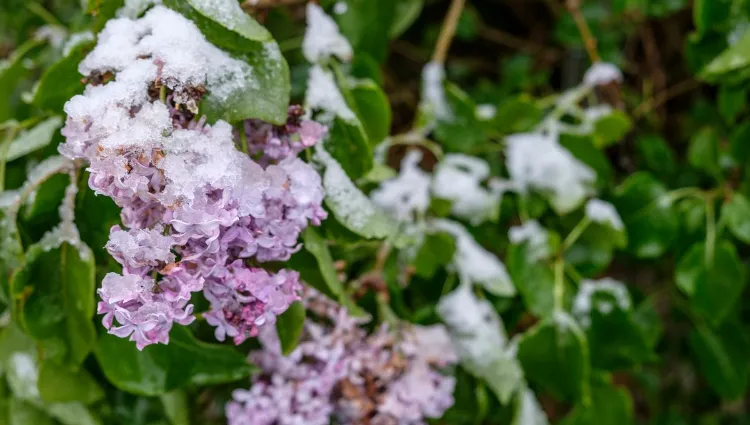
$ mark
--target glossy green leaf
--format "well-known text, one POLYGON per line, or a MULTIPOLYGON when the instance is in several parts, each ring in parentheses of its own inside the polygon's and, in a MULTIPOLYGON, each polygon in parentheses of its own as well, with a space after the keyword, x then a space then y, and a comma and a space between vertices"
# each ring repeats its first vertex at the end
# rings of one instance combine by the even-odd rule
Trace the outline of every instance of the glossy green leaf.
POLYGON ((672 245, 678 234, 679 223, 675 218, 675 213, 672 207, 663 201, 666 190, 662 183, 649 173, 645 172, 638 172, 628 177, 615 191, 614 203, 624 222, 628 235, 628 250, 639 258, 653 258, 663 255, 672 245))
POLYGON ((519 343, 518 350, 518 358, 522 365, 526 377, 530 382, 540 386, 559 398, 570 400, 586 400, 589 395, 589 379, 590 371, 588 342, 585 335, 572 317, 565 313, 559 312, 549 319, 545 319, 525 334, 519 343))
POLYGON ((357 80, 350 84, 349 90, 352 98, 355 104, 355 109, 364 129, 366 133, 370 144, 374 147, 384 140, 390 134, 391 120, 391 109, 387 96, 379 86, 372 80, 357 80))
POLYGON ((60 113, 65 103, 75 95, 83 92, 84 86, 82 82, 82 76, 78 72, 78 65, 84 58, 87 52, 91 50, 93 43, 89 41, 78 44, 65 56, 45 70, 40 79, 37 87, 35 88, 32 100, 32 104, 44 110, 60 113))
POLYGON ((740 71, 750 66, 750 31, 746 31, 742 38, 733 45, 729 47, 711 61, 702 71, 700 75, 705 79, 712 82, 716 82, 728 74, 736 71, 740 71))
POLYGON ((669 176, 675 173, 677 167, 674 153, 662 136, 655 135, 651 135, 641 137, 636 140, 636 147, 640 157, 643 162, 643 166, 649 170, 660 175, 669 176))
POLYGON ((732 123, 734 122, 736 118, 743 110, 747 101, 748 91, 747 87, 737 86, 725 84, 720 86, 717 98, 719 111, 722 116, 727 122, 732 123))
POLYGON ((591 399, 589 403, 583 404, 577 404, 567 417, 560 421, 560 425, 634 425, 634 409, 632 397, 627 389, 615 386, 611 383, 611 379, 607 377, 597 377, 592 380, 591 389, 591 399))
POLYGON ((418 18, 424 6, 424 0, 402 0, 396 2, 394 18, 389 29, 389 36, 393 39, 397 38, 403 34, 418 18))
POLYGON ((376 61, 381 62, 387 57, 389 36, 396 9, 396 0, 383 0, 375 2, 368 0, 340 0, 336 3, 346 4, 346 8, 340 7, 345 12, 331 14, 337 23, 342 34, 348 39, 356 54, 365 53, 373 57, 376 61))
POLYGON ((617 143, 625 137, 632 128, 632 122, 628 115, 618 110, 606 115, 595 122, 594 126, 595 142, 596 147, 601 149, 611 145, 617 143))
POLYGON ((529 256, 527 243, 522 245, 510 245, 506 260, 508 271, 528 310, 537 317, 547 317, 552 314, 554 306, 554 274, 551 265, 542 260, 535 260, 529 256))
POLYGON ((592 366, 599 369, 608 370, 619 370, 656 359, 654 348, 647 332, 637 322, 633 311, 629 309, 623 310, 615 305, 611 312, 604 314, 595 308, 591 313, 591 324, 586 330, 590 351, 592 366))
POLYGON ((705 243, 696 243, 680 258, 675 271, 675 282, 678 288, 686 295, 691 298, 694 293, 698 279, 706 268, 706 264, 705 243))
POLYGON ((82 363, 96 343, 96 332, 93 325, 95 284, 94 277, 94 258, 89 248, 82 244, 74 246, 66 241, 58 244, 35 244, 29 248, 23 264, 13 277, 11 291, 16 300, 16 315, 33 338, 46 343, 66 347, 58 359, 74 367, 82 363))
POLYGON ((428 279, 432 278, 439 268, 449 264, 453 258, 456 247, 455 237, 447 233, 433 233, 426 235, 424 240, 413 262, 416 275, 428 279))
POLYGON ((732 199, 723 206, 721 214, 721 221, 725 223, 732 234, 737 238, 746 244, 750 244, 750 200, 740 193, 737 193, 732 196, 732 199))
POLYGON ((43 42, 31 39, 19 46, 13 52, 7 59, 0 60, 0 87, 4 88, 3 94, 0 98, 0 122, 6 121, 14 117, 14 108, 18 100, 14 94, 15 88, 19 85, 19 81, 29 72, 24 66, 23 61, 26 56, 43 42))
POLYGON ((693 6, 693 18, 696 28, 699 33, 705 33, 712 29, 717 29, 723 27, 729 17, 733 2, 730 0, 695 0, 693 6))
POLYGON ((745 270, 738 256, 735 246, 727 241, 717 241, 712 263, 698 273, 695 283, 695 291, 691 300, 693 308, 713 324, 719 324, 731 313, 745 286, 745 270))
POLYGON ((190 414, 189 403, 187 395, 183 390, 175 390, 160 396, 164 409, 165 414, 169 419, 171 425, 190 425, 190 414))
POLYGON ((62 118, 55 116, 37 124, 31 129, 22 132, 12 141, 7 154, 6 160, 11 161, 19 158, 44 147, 48 145, 62 124, 62 118))
POLYGON ((476 116, 476 102, 457 85, 450 83, 445 83, 445 89, 446 99, 451 109, 451 115, 450 119, 438 120, 434 130, 435 139, 443 146, 449 150, 468 153, 487 140, 487 135, 483 127, 479 122, 476 116))
POLYGON ((101 387, 91 375, 84 369, 73 371, 65 367, 50 361, 46 361, 41 364, 39 373, 38 386, 39 392, 43 400, 49 403, 78 401, 86 404, 90 404, 100 400, 104 397, 104 393, 101 387))
POLYGON ((101 332, 95 354, 104 374, 111 383, 122 390, 137 394, 151 396, 160 395, 189 384, 208 385, 238 381, 251 373, 252 369, 243 354, 229 346, 205 343, 197 340, 187 328, 182 326, 174 326, 170 333, 169 345, 152 345, 139 352, 133 342, 101 332))
POLYGON ((688 154, 688 158, 692 166, 703 171, 712 176, 719 177, 721 172, 719 164, 719 138, 715 131, 711 128, 704 128, 691 139, 688 154))
POLYGON ((42 410, 28 403, 16 398, 10 398, 9 410, 8 425, 55 425, 55 421, 42 410))
POLYGON ((748 371, 747 353, 750 349, 750 340, 744 327, 729 322, 717 329, 712 329, 707 326, 699 324, 690 335, 690 345, 703 375, 713 390, 722 397, 729 400, 735 399, 745 393, 748 383, 748 371))
POLYGON ((282 350, 282 354, 287 355, 293 351, 299 343, 299 339, 302 333, 306 316, 306 310, 304 306, 301 302, 294 302, 289 309, 277 318, 276 327, 282 350))

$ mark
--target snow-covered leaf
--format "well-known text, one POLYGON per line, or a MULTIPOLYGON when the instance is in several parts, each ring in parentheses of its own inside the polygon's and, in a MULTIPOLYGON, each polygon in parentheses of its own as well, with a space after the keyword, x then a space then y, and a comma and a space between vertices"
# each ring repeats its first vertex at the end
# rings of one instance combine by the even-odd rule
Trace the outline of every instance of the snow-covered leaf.
POLYGON ((21 132, 11 143, 6 159, 7 161, 11 161, 21 157, 42 148, 50 143, 54 135, 62 124, 62 118, 55 116, 37 124, 32 129, 21 132))

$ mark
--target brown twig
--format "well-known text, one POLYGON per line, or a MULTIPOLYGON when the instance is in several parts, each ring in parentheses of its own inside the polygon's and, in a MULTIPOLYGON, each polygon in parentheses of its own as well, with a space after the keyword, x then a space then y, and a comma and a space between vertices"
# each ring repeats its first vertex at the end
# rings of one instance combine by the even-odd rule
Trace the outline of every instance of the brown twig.
POLYGON ((600 57, 597 50, 597 41, 593 36, 587 23, 580 9, 581 0, 567 0, 566 7, 572 16, 584 43, 585 48, 592 63, 600 62, 600 57))
POLYGON ((675 97, 685 94, 702 86, 700 81, 692 79, 688 79, 674 85, 650 98, 645 101, 634 111, 633 115, 635 119, 640 119, 654 109, 675 97))
POLYGON ((440 64, 444 64, 453 38, 455 34, 457 25, 463 9, 465 5, 466 0, 452 0, 451 4, 441 29, 432 58, 433 62, 440 64))
POLYGON ((480 25, 478 32, 479 36, 491 42, 511 48, 527 54, 538 55, 551 62, 555 62, 562 56, 562 52, 553 48, 549 48, 506 32, 486 25, 480 25))

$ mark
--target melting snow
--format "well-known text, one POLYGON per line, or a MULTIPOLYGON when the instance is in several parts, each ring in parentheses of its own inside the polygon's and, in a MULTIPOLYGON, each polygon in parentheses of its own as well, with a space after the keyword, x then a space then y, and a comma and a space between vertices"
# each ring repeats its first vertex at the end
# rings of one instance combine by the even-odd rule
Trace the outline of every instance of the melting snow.
POLYGON ((429 190, 431 177, 418 166, 422 158, 422 153, 415 149, 409 151, 403 159, 399 175, 395 178, 383 182, 378 189, 374 190, 370 195, 373 202, 382 208, 392 216, 400 220, 407 221, 411 220, 418 216, 423 216, 430 204, 430 197, 429 190))
POLYGON ((509 238, 511 243, 517 245, 526 243, 528 247, 527 252, 533 262, 534 261, 545 258, 550 254, 549 240, 549 236, 546 230, 535 220, 528 220, 520 226, 511 227, 509 231, 509 238))
MULTIPOLYGON (((307 26, 302 47, 303 54, 308 61, 312 63, 317 63, 327 61, 331 56, 335 56, 343 61, 347 61, 351 60, 353 53, 352 48, 348 40, 340 33, 337 25, 333 19, 325 13, 321 7, 312 3, 307 3, 307 26)), ((334 12, 338 14, 342 14, 346 12, 347 7, 346 3, 338 2, 334 8, 334 12)))
POLYGON ((621 282, 611 278, 604 278, 597 280, 583 280, 580 285, 578 292, 573 302, 572 312, 584 327, 590 326, 591 322, 591 318, 590 314, 593 308, 603 315, 611 313, 615 307, 625 310, 631 309, 631 298, 624 284, 621 282))
POLYGON ((305 102, 308 107, 314 109, 319 109, 331 116, 330 119, 336 116, 348 121, 356 119, 354 112, 349 108, 337 86, 331 73, 324 70, 319 65, 314 65, 309 72, 306 97, 305 102))
POLYGON ((606 85, 613 82, 620 82, 624 79, 622 73, 616 65, 610 63, 600 62, 596 62, 585 73, 583 81, 586 86, 599 86, 606 85))
POLYGON ((585 206, 585 214, 587 218, 594 222, 607 225, 613 229, 619 231, 624 230, 624 225, 617 211, 613 205, 607 202, 597 199, 590 199, 585 206))

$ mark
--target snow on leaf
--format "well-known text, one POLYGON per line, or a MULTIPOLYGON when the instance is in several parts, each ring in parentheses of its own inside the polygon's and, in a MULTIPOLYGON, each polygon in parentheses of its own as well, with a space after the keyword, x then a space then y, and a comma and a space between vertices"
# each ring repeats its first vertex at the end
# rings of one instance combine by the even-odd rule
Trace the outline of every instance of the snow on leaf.
POLYGON ((519 226, 514 226, 509 229, 509 239, 512 244, 517 245, 528 243, 528 254, 533 262, 534 261, 548 257, 550 253, 549 239, 549 235, 545 229, 535 220, 529 220, 519 226))
POLYGON ((534 393, 530 389, 526 388, 522 392, 517 402, 515 415, 511 425, 548 425, 549 423, 546 414, 542 409, 534 393))
POLYGON ((585 73, 583 81, 585 85, 592 86, 599 86, 606 85, 613 82, 620 82, 624 79, 622 73, 616 65, 610 63, 600 62, 596 62, 585 73))
POLYGON ((443 65, 436 62, 430 62, 423 68, 422 75, 422 101, 428 112, 428 115, 433 116, 440 121, 450 121, 453 117, 453 112, 447 100, 444 84, 445 78, 445 69, 443 65))
POLYGON ((590 199, 585 206, 585 214, 587 218, 594 222, 606 225, 617 231, 621 231, 624 230, 624 225, 619 214, 613 205, 607 202, 597 199, 590 199))
POLYGON ((453 235, 456 239, 456 249, 453 260, 452 266, 458 274, 462 282, 480 285, 493 294, 500 296, 513 296, 516 292, 504 265, 499 259, 476 242, 470 233, 459 223, 443 219, 436 219, 429 222, 429 227, 438 231, 444 231, 453 235))
POLYGON ((381 207, 389 214, 399 220, 407 221, 423 216, 429 207, 430 201, 429 191, 431 180, 430 176, 418 166, 422 158, 422 153, 418 150, 410 150, 402 160, 400 172, 397 177, 382 182, 379 188, 372 191, 370 196, 374 203, 381 207))
MULTIPOLYGON (((335 56, 345 62, 351 60, 353 53, 352 48, 348 40, 340 33, 337 25, 334 20, 325 13, 321 7, 313 3, 307 3, 307 26, 303 42, 302 49, 304 55, 307 60, 312 63, 319 63, 328 60, 331 56, 335 56)), ((336 5, 343 4, 346 8, 346 3, 341 2, 336 5)))
POLYGON ((615 307, 624 310, 629 310, 632 305, 630 296, 625 285, 621 282, 611 278, 605 278, 597 280, 592 280, 584 279, 581 283, 577 294, 573 302, 572 312, 584 328, 591 325, 591 311, 595 309, 601 314, 605 315, 611 313, 615 307))
POLYGON ((24 131, 20 134, 11 142, 6 159, 7 161, 11 161, 21 157, 42 148, 50 143, 56 131, 62 124, 62 118, 55 116, 39 123, 31 129, 24 131))
POLYGON ((356 116, 352 110, 348 106, 331 73, 326 71, 318 65, 314 65, 310 70, 309 73, 305 103, 309 108, 322 110, 328 117, 329 121, 337 116, 346 121, 356 120, 356 116))

